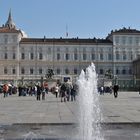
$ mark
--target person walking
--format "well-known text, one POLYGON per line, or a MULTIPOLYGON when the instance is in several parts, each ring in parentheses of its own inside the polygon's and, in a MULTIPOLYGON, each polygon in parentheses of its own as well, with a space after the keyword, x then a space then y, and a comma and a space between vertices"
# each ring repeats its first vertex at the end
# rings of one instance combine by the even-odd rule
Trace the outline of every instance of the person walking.
POLYGON ((40 100, 41 91, 41 87, 38 83, 37 88, 37 100, 40 100))
POLYGON ((61 102, 63 102, 63 98, 65 103, 66 101, 66 86, 64 82, 61 86, 60 90, 61 98, 61 102))
POLYGON ((8 94, 9 86, 6 84, 3 85, 3 89, 4 99, 7 95, 8 97, 8 94))
POLYGON ((46 95, 45 87, 42 87, 42 100, 45 100, 45 93, 46 95))
POLYGON ((76 101, 76 87, 77 86, 73 85, 71 91, 71 101, 76 101))
POLYGON ((55 90, 56 99, 58 97, 59 87, 56 83, 55 90))
POLYGON ((119 87, 116 83, 113 88, 114 93, 114 97, 117 98, 118 97, 118 93, 119 87))

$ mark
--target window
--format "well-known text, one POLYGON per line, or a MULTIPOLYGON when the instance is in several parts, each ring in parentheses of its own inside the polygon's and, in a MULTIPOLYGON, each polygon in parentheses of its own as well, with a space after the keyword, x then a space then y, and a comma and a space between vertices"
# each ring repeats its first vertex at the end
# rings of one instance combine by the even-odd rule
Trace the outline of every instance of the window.
POLYGON ((119 53, 116 53, 116 60, 119 60, 120 58, 120 57, 119 53))
POLYGON ((124 68, 122 71, 122 74, 126 74, 126 70, 124 68))
POLYGON ((16 71, 14 67, 12 70, 12 74, 16 74, 16 71))
POLYGON ((16 59, 16 55, 17 54, 13 53, 13 59, 16 59))
POLYGON ((123 60, 126 60, 127 58, 127 57, 125 53, 123 53, 123 60))
POLYGON ((49 46, 48 50, 48 54, 52 53, 51 52, 51 48, 49 46))
POLYGON ((119 45, 119 36, 117 36, 116 35, 115 40, 116 45, 119 45))
POLYGON ((60 74, 60 69, 58 69, 56 70, 57 74, 60 74))
POLYGON ((39 68, 39 74, 42 74, 43 70, 42 72, 42 68, 39 68))
POLYGON ((74 72, 74 74, 77 75, 78 73, 78 71, 75 67, 74 72))
POLYGON ((30 74, 33 74, 34 72, 33 68, 30 68, 30 74))
POLYGON ((100 53, 100 60, 103 60, 103 53, 100 53))
POLYGON ((128 39, 129 45, 132 45, 132 37, 129 37, 128 39))
POLYGON ((77 53, 78 51, 78 49, 76 48, 74 48, 74 52, 77 53))
POLYGON ((23 67, 21 70, 21 74, 25 74, 25 69, 23 67))
POLYGON ((74 53, 74 60, 78 60, 78 54, 76 53, 74 53))
POLYGON ((103 48, 99 48, 99 51, 102 52, 103 52, 103 48))
POLYGON ((69 50, 69 48, 66 48, 66 52, 70 51, 69 50))
POLYGON ((87 56, 84 52, 83 56, 83 60, 86 60, 87 58, 87 56))
POLYGON ((34 54, 32 52, 30 55, 30 59, 33 60, 34 58, 34 54))
POLYGON ((120 70, 118 69, 116 69, 116 74, 120 74, 120 70))
POLYGON ((17 42, 17 40, 16 35, 13 35, 12 37, 13 43, 17 42))
POLYGON ((57 60, 60 60, 60 53, 57 53, 57 60))
POLYGON ((131 76, 132 73, 132 69, 129 69, 128 72, 131 76))
POLYGON ((5 35, 4 38, 4 43, 7 44, 8 42, 8 35, 5 35))
POLYGON ((4 74, 8 74, 8 71, 6 66, 4 69, 4 74))
POLYGON ((8 57, 7 53, 5 53, 4 58, 4 59, 8 59, 8 57))
POLYGON ((130 60, 134 59, 133 58, 133 56, 132 52, 129 52, 128 55, 130 60))
POLYGON ((39 53, 39 59, 42 60, 43 58, 43 54, 41 53, 39 53))
POLYGON ((125 45, 126 43, 126 37, 124 35, 122 38, 122 44, 125 45))
POLYGON ((139 37, 137 37, 135 38, 136 44, 137 45, 139 45, 139 37))
POLYGON ((95 53, 91 54, 91 59, 94 60, 95 60, 95 54, 93 54, 95 53))
POLYGON ((108 56, 108 60, 112 60, 112 54, 109 53, 108 56))
POLYGON ((57 52, 60 52, 60 48, 57 48, 57 52))
POLYGON ((93 48, 90 50, 94 53, 95 52, 95 48, 93 48))
POLYGON ((83 48, 83 52, 86 52, 86 48, 83 48))
POLYGON ((23 52, 21 55, 21 59, 25 59, 25 54, 23 52))
POLYGON ((100 74, 103 74, 104 70, 103 72, 103 69, 100 69, 100 74))
POLYGON ((69 60, 69 55, 70 54, 66 53, 66 60, 69 60))

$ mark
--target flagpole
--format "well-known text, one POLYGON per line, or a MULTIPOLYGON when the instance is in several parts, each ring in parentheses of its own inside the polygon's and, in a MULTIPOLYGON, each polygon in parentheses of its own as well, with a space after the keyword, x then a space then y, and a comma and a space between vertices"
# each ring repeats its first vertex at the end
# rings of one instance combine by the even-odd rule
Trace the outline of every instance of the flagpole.
POLYGON ((66 39, 68 36, 68 25, 66 23, 66 39))

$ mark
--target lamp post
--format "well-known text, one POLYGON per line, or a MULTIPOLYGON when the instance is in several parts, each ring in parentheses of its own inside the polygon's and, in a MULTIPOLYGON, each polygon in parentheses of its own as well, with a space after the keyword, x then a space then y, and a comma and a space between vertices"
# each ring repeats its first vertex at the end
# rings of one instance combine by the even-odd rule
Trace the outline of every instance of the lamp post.
POLYGON ((136 77, 137 76, 133 75, 133 87, 135 90, 136 85, 135 87, 136 83, 136 77))

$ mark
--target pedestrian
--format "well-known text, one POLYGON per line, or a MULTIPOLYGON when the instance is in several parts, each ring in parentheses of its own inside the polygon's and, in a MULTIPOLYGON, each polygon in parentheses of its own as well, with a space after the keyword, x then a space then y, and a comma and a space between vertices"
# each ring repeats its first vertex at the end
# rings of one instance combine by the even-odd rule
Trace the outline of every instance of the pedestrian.
POLYGON ((77 86, 73 85, 71 91, 71 101, 76 101, 76 87, 77 86))
POLYGON ((37 86, 35 84, 34 89, 34 95, 37 96, 37 86))
POLYGON ((38 83, 37 88, 37 100, 40 100, 41 91, 41 87, 38 83))
POLYGON ((42 100, 45 100, 45 96, 46 92, 44 87, 42 87, 42 100))
POLYGON ((6 84, 3 85, 3 89, 4 99, 7 95, 8 97, 8 94, 9 86, 6 84))
POLYGON ((63 102, 63 99, 65 103, 66 101, 66 86, 64 82, 61 86, 60 90, 61 98, 61 102, 63 102))
POLYGON ((119 87, 116 83, 113 88, 114 93, 114 97, 117 98, 118 97, 118 93, 119 87))
POLYGON ((102 85, 100 89, 100 94, 103 94, 104 96, 104 87, 102 85))
POLYGON ((55 91, 56 99, 58 97, 59 89, 59 87, 57 83, 55 87, 55 91))

